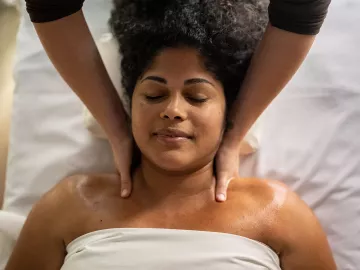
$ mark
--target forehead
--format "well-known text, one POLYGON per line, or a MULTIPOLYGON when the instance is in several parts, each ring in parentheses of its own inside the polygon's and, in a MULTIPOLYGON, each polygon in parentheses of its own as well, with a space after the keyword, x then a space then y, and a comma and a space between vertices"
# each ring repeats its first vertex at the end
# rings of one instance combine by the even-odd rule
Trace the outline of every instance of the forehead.
POLYGON ((212 74, 208 72, 205 66, 203 57, 199 53, 196 49, 185 47, 178 48, 167 48, 163 50, 155 56, 151 64, 147 70, 146 70, 145 74, 150 75, 156 75, 166 77, 175 77, 179 79, 184 79, 195 76, 208 77, 213 78, 212 74))

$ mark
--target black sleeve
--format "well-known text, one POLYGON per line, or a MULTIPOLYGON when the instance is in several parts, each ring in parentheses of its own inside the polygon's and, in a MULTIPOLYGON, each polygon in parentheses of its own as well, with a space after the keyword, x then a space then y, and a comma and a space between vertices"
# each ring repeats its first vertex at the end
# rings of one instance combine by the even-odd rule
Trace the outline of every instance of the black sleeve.
POLYGON ((40 23, 53 21, 70 15, 75 13, 81 9, 83 5, 84 0, 26 0, 26 7, 28 12, 30 16, 31 21, 35 23, 40 23))
POLYGON ((269 11, 269 17, 271 25, 284 30, 300 34, 315 35, 319 32, 327 13, 329 4, 330 4, 331 0, 270 0, 269 11))
MULTIPOLYGON (((327 10, 331 0, 271 0, 269 7, 269 16, 271 24, 276 27, 288 31, 303 34, 313 35, 318 33, 327 14, 327 10)), ((80 10, 82 7, 84 0, 26 0, 27 10, 30 15, 31 20, 36 23, 47 22, 56 20, 72 14, 80 10)))

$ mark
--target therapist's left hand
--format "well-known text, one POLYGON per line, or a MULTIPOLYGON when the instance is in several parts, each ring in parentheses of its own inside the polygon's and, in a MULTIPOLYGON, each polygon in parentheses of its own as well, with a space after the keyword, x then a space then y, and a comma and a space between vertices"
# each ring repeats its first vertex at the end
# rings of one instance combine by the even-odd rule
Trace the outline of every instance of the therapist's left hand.
POLYGON ((239 151, 238 147, 234 147, 229 144, 223 142, 219 149, 217 153, 216 160, 216 182, 217 180, 216 187, 216 199, 218 202, 222 202, 226 201, 227 195, 227 191, 229 183, 234 179, 238 177, 239 164, 240 160, 239 151))

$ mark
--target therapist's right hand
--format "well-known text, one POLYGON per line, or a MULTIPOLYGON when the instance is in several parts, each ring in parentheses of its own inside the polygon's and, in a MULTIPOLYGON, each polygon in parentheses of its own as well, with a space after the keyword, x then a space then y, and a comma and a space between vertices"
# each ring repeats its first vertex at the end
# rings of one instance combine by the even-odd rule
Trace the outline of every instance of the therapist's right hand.
POLYGON ((124 134, 121 138, 117 138, 117 142, 111 142, 112 150, 113 152, 115 165, 119 174, 121 183, 121 197, 126 198, 130 196, 132 189, 131 172, 131 168, 133 149, 133 142, 132 137, 128 134, 124 134))

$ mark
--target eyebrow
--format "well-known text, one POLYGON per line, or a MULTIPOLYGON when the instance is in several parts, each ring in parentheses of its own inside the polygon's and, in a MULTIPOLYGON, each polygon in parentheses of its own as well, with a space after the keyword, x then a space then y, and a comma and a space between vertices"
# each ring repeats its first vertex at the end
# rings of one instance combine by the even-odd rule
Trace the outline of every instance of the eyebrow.
POLYGON ((150 80, 158 82, 163 84, 167 84, 167 80, 161 77, 155 76, 149 76, 141 80, 141 83, 147 80, 150 80))
POLYGON ((184 85, 188 85, 202 83, 206 83, 211 85, 214 86, 213 83, 212 83, 205 79, 201 78, 191 78, 193 79, 189 79, 184 82, 184 85))
MULTIPOLYGON (((214 84, 207 80, 202 78, 194 78, 186 80, 185 80, 184 84, 185 86, 193 84, 204 83, 210 84, 210 85, 214 86, 214 84)), ((149 76, 140 81, 142 82, 141 83, 147 80, 150 80, 158 82, 163 84, 167 84, 167 80, 161 77, 157 76, 149 76)))

